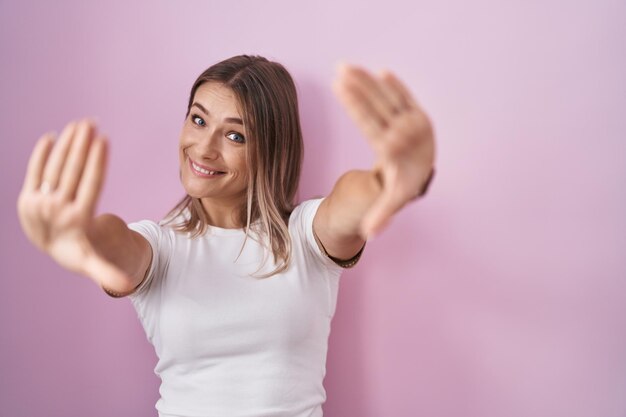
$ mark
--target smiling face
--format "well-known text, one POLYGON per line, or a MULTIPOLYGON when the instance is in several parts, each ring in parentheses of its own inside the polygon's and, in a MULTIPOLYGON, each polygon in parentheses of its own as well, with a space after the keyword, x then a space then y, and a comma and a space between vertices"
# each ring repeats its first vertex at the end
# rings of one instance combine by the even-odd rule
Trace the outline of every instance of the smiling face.
POLYGON ((246 134, 236 97, 230 88, 214 82, 206 82, 197 89, 182 130, 180 140, 179 154, 182 183, 188 195, 192 197, 200 198, 204 207, 209 211, 209 207, 217 205, 222 206, 241 207, 245 204, 247 187, 246 134))

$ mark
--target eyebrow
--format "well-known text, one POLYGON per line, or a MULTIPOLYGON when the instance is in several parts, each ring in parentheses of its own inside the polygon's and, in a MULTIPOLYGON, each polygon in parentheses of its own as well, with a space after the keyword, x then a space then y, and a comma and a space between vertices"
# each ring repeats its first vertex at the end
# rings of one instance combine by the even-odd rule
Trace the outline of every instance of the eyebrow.
MULTIPOLYGON (((232 117, 224 118, 225 122, 231 123, 238 124, 243 126, 243 122, 240 118, 232 117)), ((203 106, 200 104, 196 102, 194 102, 191 107, 195 107, 199 108, 202 112, 208 115, 210 114, 208 110, 203 106)))

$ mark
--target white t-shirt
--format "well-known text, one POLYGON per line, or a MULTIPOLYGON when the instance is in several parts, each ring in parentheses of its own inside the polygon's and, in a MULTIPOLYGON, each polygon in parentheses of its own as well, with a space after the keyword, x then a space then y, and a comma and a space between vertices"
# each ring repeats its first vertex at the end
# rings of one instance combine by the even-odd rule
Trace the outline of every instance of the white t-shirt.
MULTIPOLYGON (((330 324, 335 311, 341 269, 318 248, 313 233, 313 219, 322 199, 305 201, 295 208, 289 220, 289 230, 292 241, 292 260, 287 270, 267 278, 256 278, 249 275, 257 271, 266 255, 264 247, 249 237, 240 255, 245 233, 242 229, 225 229, 210 227, 207 233, 195 239, 149 220, 144 220, 127 225, 147 238, 153 250, 153 260, 146 280, 138 290, 129 297, 158 357, 155 373, 161 378, 160 397, 155 406, 161 417, 281 417, 321 417, 326 395, 323 385, 330 324)), ((261 272, 274 270, 271 255, 261 272)))

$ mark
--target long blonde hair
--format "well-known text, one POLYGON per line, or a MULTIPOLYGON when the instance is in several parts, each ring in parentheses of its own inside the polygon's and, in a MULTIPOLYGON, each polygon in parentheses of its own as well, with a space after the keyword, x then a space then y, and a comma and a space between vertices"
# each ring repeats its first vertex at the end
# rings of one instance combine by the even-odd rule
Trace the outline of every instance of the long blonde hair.
MULTIPOLYGON (((222 61, 206 69, 196 80, 191 89, 186 116, 187 118, 197 89, 206 82, 218 82, 231 89, 238 100, 247 134, 246 141, 246 153, 248 173, 247 201, 238 214, 240 223, 246 225, 246 240, 251 230, 265 238, 277 266, 273 271, 259 277, 267 277, 285 270, 290 265, 292 246, 288 228, 288 219, 293 210, 301 169, 303 154, 303 145, 296 90, 292 77, 282 65, 259 56, 240 55, 222 61)), ((189 214, 172 227, 178 231, 191 233, 193 237, 198 237, 207 231, 208 219, 199 199, 186 195, 165 217, 168 224, 187 210, 189 214)))

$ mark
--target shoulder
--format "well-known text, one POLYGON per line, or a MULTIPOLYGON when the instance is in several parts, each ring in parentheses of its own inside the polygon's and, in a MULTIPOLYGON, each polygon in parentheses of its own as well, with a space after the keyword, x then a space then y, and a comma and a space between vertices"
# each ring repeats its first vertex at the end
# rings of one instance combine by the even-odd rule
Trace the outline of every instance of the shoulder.
POLYGON ((296 238, 306 241, 310 253, 319 258, 328 266, 344 268, 350 268, 356 265, 362 255, 365 245, 364 243, 360 243, 360 247, 356 252, 345 258, 340 258, 330 255, 316 232, 314 222, 319 209, 326 198, 324 197, 304 201, 295 208, 290 219, 290 230, 294 230, 300 235, 296 238))
POLYGON ((312 221, 316 214, 318 209, 324 198, 322 197, 303 201, 294 208, 289 219, 289 226, 295 225, 299 224, 303 222, 312 221))
POLYGON ((136 221, 127 224, 128 228, 137 232, 143 235, 147 238, 150 237, 159 238, 168 233, 174 231, 171 225, 166 223, 162 220, 157 222, 152 220, 145 219, 136 221))
POLYGON ((152 220, 145 219, 126 224, 128 228, 136 233, 136 236, 140 236, 148 242, 152 249, 153 253, 158 253, 167 256, 173 250, 176 245, 175 243, 179 238, 184 237, 184 234, 178 233, 171 224, 167 224, 162 220, 157 222, 152 220))
POLYGON ((303 254, 306 258, 315 260, 315 263, 322 265, 326 268, 338 273, 341 269, 325 252, 319 244, 314 232, 313 223, 316 213, 325 198, 316 198, 314 199, 306 200, 297 205, 294 209, 289 219, 289 227, 290 233, 295 245, 303 249, 303 254))

